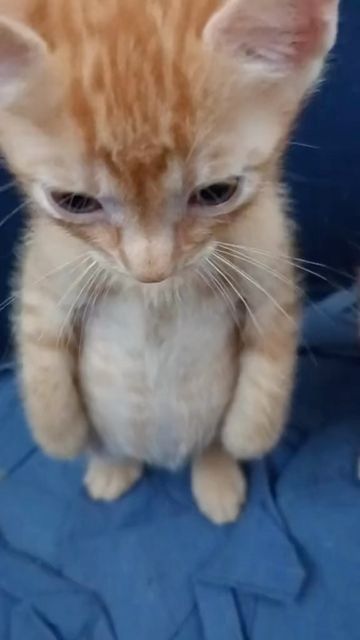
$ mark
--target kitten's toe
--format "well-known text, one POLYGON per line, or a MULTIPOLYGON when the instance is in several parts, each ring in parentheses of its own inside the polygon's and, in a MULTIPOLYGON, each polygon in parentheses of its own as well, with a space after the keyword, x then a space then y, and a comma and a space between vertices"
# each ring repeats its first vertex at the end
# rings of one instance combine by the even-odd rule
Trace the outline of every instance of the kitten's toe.
POLYGON ((134 462, 130 462, 122 464, 118 464, 95 458, 90 461, 88 469, 85 476, 84 483, 90 497, 98 501, 112 501, 117 499, 130 490, 133 485, 138 481, 142 474, 142 466, 134 462))
POLYGON ((194 463, 192 479, 192 486, 195 499, 200 510, 209 520, 218 525, 234 522, 238 517, 246 498, 246 481, 241 469, 234 460, 229 457, 226 453, 222 451, 215 455, 208 455, 204 458, 200 459, 194 463))

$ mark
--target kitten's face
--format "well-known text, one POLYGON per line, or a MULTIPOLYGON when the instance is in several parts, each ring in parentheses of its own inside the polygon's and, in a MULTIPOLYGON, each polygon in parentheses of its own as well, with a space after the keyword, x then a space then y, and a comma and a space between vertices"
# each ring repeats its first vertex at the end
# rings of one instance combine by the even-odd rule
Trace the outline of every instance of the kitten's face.
MULTIPOLYGON (((0 142, 40 213, 51 217, 89 245, 103 263, 143 282, 160 281, 194 266, 231 227, 239 217, 249 215, 249 204, 255 201, 265 183, 274 178, 274 165, 302 97, 319 72, 319 66, 333 38, 336 9, 336 0, 299 0, 296 11, 291 0, 271 0, 270 4, 283 6, 276 16, 264 0, 254 0, 251 11, 242 0, 153 1, 117 0, 92 0, 20 0, 18 8, 21 19, 37 33, 11 23, 0 24, 0 142), (267 6, 269 20, 261 23, 267 6), (289 25, 294 31, 289 40, 289 25)), ((9 16, 10 0, 0 0, 0 11, 9 16)))

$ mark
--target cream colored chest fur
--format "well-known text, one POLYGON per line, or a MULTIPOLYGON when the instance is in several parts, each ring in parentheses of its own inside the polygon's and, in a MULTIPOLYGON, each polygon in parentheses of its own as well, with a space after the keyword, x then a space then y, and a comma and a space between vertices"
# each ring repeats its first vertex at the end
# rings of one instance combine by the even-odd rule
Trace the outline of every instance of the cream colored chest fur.
POLYGON ((136 290, 103 298, 87 323, 80 366, 81 382, 91 420, 108 453, 119 459, 134 458, 152 464, 173 468, 184 462, 188 456, 204 448, 214 437, 219 427, 232 394, 238 372, 238 342, 237 331, 230 313, 219 297, 203 296, 200 292, 190 291, 179 300, 158 300, 151 303, 136 290))

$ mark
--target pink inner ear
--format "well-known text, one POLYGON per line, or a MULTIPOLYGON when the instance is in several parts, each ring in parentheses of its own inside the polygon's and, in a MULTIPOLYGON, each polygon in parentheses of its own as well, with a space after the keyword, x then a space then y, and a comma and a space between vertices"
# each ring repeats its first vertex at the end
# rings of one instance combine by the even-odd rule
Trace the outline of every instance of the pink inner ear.
POLYGON ((332 44, 331 38, 335 33, 338 0, 250 0, 230 0, 226 6, 213 17, 204 32, 205 40, 217 48, 222 48, 232 54, 245 56, 249 61, 265 63, 279 72, 303 63, 315 56, 325 54, 332 44))
POLYGON ((40 49, 35 37, 33 40, 15 29, 7 23, 0 23, 0 81, 16 80, 16 78, 23 75, 32 63, 39 57, 40 49))

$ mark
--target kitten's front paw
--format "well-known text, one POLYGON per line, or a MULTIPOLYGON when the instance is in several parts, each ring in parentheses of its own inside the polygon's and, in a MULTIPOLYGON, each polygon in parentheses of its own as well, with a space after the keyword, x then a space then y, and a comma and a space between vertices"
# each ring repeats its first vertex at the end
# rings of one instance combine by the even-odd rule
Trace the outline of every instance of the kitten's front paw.
POLYGON ((130 462, 121 464, 117 464, 100 458, 94 458, 90 460, 88 469, 84 479, 84 483, 90 497, 96 500, 109 502, 118 499, 125 493, 138 481, 142 474, 142 465, 135 462, 130 462))
POLYGON ((230 415, 227 419, 224 426, 221 437, 224 447, 232 456, 238 460, 250 460, 260 458, 270 451, 277 443, 281 434, 281 429, 277 426, 272 425, 269 421, 265 421, 261 424, 251 423, 245 418, 242 420, 241 416, 238 417, 230 415))
POLYGON ((50 457, 58 459, 69 460, 74 459, 85 452, 89 442, 89 430, 87 422, 84 418, 70 424, 64 428, 54 428, 54 425, 51 425, 47 428, 42 428, 41 431, 35 431, 34 436, 42 450, 50 457))
POLYGON ((228 456, 225 452, 219 452, 219 454, 210 454, 194 463, 192 479, 192 490, 199 509, 209 520, 218 525, 234 522, 238 517, 246 498, 246 481, 242 471, 235 461, 228 456))

